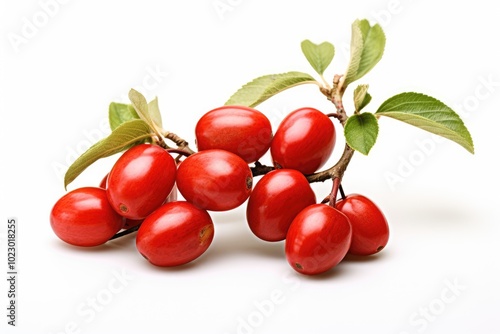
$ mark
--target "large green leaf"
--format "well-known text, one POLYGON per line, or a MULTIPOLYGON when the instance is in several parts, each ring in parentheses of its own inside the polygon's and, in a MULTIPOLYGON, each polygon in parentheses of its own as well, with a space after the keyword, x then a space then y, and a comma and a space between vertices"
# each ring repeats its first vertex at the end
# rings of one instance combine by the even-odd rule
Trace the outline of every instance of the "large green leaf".
POLYGON ((471 135, 458 114, 442 102, 432 97, 420 93, 406 92, 392 97, 385 101, 379 108, 376 113, 376 115, 390 117, 415 126, 427 131, 451 140, 460 145, 470 152, 474 154, 474 147, 471 135))
POLYGON ((107 137, 98 142, 92 146, 77 159, 69 168, 65 175, 64 182, 65 188, 79 175, 89 166, 99 159, 107 157, 120 152, 138 143, 145 142, 143 141, 152 137, 153 133, 149 126, 142 120, 131 120, 120 125, 107 137))
POLYGON ((326 69, 330 64, 334 56, 335 52, 334 46, 328 42, 324 42, 320 44, 316 44, 308 40, 304 40, 301 44, 301 48, 303 53, 308 61, 318 74, 322 75, 326 69))
POLYGON ((347 85, 354 81, 358 80, 371 70, 379 61, 382 57, 385 48, 386 38, 381 26, 378 24, 371 26, 365 18, 364 20, 356 20, 352 25, 352 33, 350 50, 351 54, 350 60, 346 74, 344 84, 347 85))
POLYGON ((302 84, 308 84, 312 83, 317 84, 317 81, 311 76, 305 73, 299 72, 287 72, 287 73, 268 75, 263 76, 255 79, 241 87, 237 92, 232 95, 225 105, 241 105, 250 107, 254 107, 271 97, 289 88, 302 84))
POLYGON ((112 102, 109 106, 109 121, 110 127, 112 131, 116 129, 119 125, 125 122, 136 119, 140 119, 140 118, 132 105, 120 103, 112 102))
POLYGON ((366 113, 356 114, 349 117, 345 125, 344 132, 346 140, 349 146, 363 154, 367 155, 375 143, 378 135, 378 122, 375 116, 371 113, 365 112, 366 113))

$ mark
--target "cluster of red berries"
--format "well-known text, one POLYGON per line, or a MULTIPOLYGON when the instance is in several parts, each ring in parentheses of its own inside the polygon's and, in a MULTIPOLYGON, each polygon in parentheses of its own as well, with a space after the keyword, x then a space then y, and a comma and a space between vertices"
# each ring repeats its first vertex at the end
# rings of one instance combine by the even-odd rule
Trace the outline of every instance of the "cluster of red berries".
POLYGON ((247 201, 246 218, 251 231, 263 241, 285 241, 285 251, 288 262, 298 272, 311 275, 325 272, 339 263, 347 253, 366 255, 377 253, 386 245, 389 235, 387 221, 378 207, 366 197, 356 194, 345 196, 332 205, 316 204, 316 197, 306 177, 320 169, 328 160, 334 148, 336 135, 334 125, 328 116, 313 108, 301 108, 290 113, 280 124, 274 135, 268 118, 258 110, 241 106, 224 106, 208 112, 198 121, 195 131, 198 152, 191 154, 178 163, 166 149, 154 144, 140 144, 128 149, 116 162, 99 187, 85 187, 70 191, 56 202, 50 215, 51 225, 56 235, 64 241, 77 246, 94 246, 103 244, 114 237, 121 229, 137 228, 136 244, 138 251, 151 263, 158 266, 176 266, 195 260, 208 249, 214 237, 214 225, 208 211, 227 211, 238 207, 247 201), (270 150, 274 167, 253 186, 254 177, 249 164, 256 162, 270 150), (177 201, 177 189, 184 199, 177 201))

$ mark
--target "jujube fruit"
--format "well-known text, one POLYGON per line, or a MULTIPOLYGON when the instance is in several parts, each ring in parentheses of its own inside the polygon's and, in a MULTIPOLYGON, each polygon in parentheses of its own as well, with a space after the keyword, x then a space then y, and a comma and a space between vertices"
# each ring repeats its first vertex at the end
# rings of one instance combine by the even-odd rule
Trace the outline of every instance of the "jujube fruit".
POLYGON ((52 209, 50 215, 50 224, 55 234, 62 240, 72 245, 88 247, 101 245, 108 241, 111 237, 121 229, 124 223, 124 219, 112 208, 108 201, 105 190, 95 187, 83 187, 71 191, 62 196, 55 204, 52 209))
POLYGON ((296 170, 286 169, 280 169, 269 172, 260 179, 255 186, 249 198, 247 206, 246 215, 248 224, 252 232, 261 239, 268 241, 279 241, 285 239, 289 226, 297 214, 306 207, 316 202, 316 197, 313 191, 304 175, 296 170))
POLYGON ((190 203, 182 201, 168 203, 163 205, 147 217, 139 228, 136 240, 136 246, 139 252, 151 263, 157 266, 162 266, 167 267, 185 264, 192 261, 202 255, 208 248, 213 240, 214 232, 214 226, 212 220, 207 211, 199 208, 190 203))
POLYGON ((141 144, 133 147, 128 150, 116 161, 109 174, 107 184, 107 192, 108 198, 113 208, 121 215, 127 218, 135 220, 143 219, 153 211, 159 207, 164 202, 174 186, 176 174, 176 165, 174 160, 168 152, 159 146, 150 144, 141 144))
POLYGON ((261 112, 249 107, 232 105, 230 106, 223 106, 212 110, 203 115, 196 124, 195 130, 197 147, 199 151, 210 149, 222 149, 233 153, 239 156, 248 163, 254 162, 263 156, 270 147, 272 139, 272 131, 271 124, 267 117, 261 112))
POLYGON ((212 149, 192 154, 188 157, 179 165, 176 182, 179 191, 188 202, 192 203, 201 208, 214 211, 224 211, 233 209, 241 205, 249 196, 251 192, 253 179, 251 170, 246 162, 238 156, 230 152, 217 149, 212 149))
POLYGON ((301 211, 295 218, 290 226, 286 237, 285 250, 287 260, 291 267, 301 274, 312 275, 323 273, 336 266, 345 256, 348 251, 351 242, 352 230, 348 217, 338 210, 330 206, 323 204, 314 204, 301 211))
POLYGON ((333 150, 336 139, 336 135, 334 126, 331 120, 324 114, 313 108, 301 108, 292 112, 283 119, 275 133, 271 146, 271 154, 274 166, 277 168, 296 169, 304 174, 312 174, 324 165, 328 160, 333 150))
POLYGON ((345 199, 340 199, 336 204, 336 208, 346 215, 349 219, 351 223, 353 231, 352 239, 349 253, 356 255, 370 255, 380 252, 386 245, 389 238, 389 227, 385 216, 376 204, 368 198, 359 194, 348 194, 345 199))

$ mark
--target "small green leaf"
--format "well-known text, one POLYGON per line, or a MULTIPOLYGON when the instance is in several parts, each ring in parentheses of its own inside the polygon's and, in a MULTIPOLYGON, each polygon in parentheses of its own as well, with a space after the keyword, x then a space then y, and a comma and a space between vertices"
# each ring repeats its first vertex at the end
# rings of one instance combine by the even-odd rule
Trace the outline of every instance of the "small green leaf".
POLYGON ((328 42, 324 42, 320 44, 316 44, 308 40, 304 40, 301 44, 301 48, 303 53, 308 61, 318 74, 322 75, 326 69, 330 64, 334 56, 335 52, 334 46, 328 42))
POLYGON ((349 117, 345 125, 344 132, 346 141, 350 147, 365 155, 367 155, 375 143, 378 135, 378 122, 375 116, 371 113, 365 112, 366 113, 356 114, 349 117))
POLYGON ((381 26, 377 24, 370 26, 369 22, 366 20, 356 20, 352 25, 351 50, 351 55, 349 65, 345 77, 344 85, 347 85, 354 81, 358 80, 371 70, 381 59, 385 48, 386 38, 381 26))
POLYGON ((112 131, 120 125, 125 122, 136 119, 140 119, 132 105, 128 104, 118 103, 112 102, 109 107, 109 121, 110 127, 112 131))
POLYGON ((305 73, 299 72, 287 72, 287 73, 267 75, 257 78, 246 84, 233 94, 225 104, 226 105, 241 105, 250 107, 254 107, 271 97, 289 88, 303 84, 318 84, 316 80, 311 76, 305 73))
POLYGON ((471 153, 474 153, 474 147, 471 135, 458 114, 442 102, 432 97, 420 93, 406 92, 392 97, 385 101, 379 108, 376 113, 376 115, 390 117, 415 126, 422 129, 451 140, 462 146, 471 153))
POLYGON ((369 86, 367 85, 359 85, 354 91, 354 103, 356 112, 360 112, 371 100, 371 96, 367 91, 369 86))
POLYGON ((92 146, 77 159, 69 168, 65 175, 64 182, 65 188, 79 175, 88 167, 97 160, 120 152, 138 143, 141 143, 150 138, 153 134, 149 126, 142 120, 131 120, 120 125, 107 137, 98 142, 92 146))
POLYGON ((139 92, 132 88, 129 92, 129 98, 132 103, 133 106, 140 118, 147 123, 152 123, 148 108, 148 104, 144 96, 139 92))
POLYGON ((154 99, 148 103, 148 110, 151 118, 155 125, 160 129, 163 127, 162 122, 161 114, 159 110, 158 99, 156 96, 155 99, 154 99))

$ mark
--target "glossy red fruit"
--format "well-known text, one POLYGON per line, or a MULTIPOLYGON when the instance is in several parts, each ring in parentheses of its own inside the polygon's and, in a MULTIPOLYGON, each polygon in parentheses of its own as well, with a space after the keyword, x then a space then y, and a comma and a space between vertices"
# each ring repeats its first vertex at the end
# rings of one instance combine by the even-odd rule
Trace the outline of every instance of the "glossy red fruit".
POLYGON ((358 194, 351 194, 340 200, 336 204, 336 208, 345 214, 349 218, 353 230, 353 234, 349 253, 357 255, 371 255, 379 252, 387 245, 389 237, 389 227, 386 219, 384 215, 377 205, 365 196, 358 194))
POLYGON ((272 139, 272 131, 271 124, 267 117, 259 111, 245 106, 223 106, 210 111, 201 117, 196 126, 195 130, 197 147, 201 151, 209 149, 222 149, 233 153, 239 156, 248 163, 254 162, 263 156, 270 147, 272 139))
MULTIPOLYGON (((125 219, 124 225, 123 228, 125 229, 129 229, 137 226, 141 224, 144 220, 144 219, 135 220, 129 219, 125 219)), ((177 201, 177 196, 178 191, 176 186, 175 183, 172 189, 172 190, 166 199, 163 204, 177 201)))
POLYGON ((141 144, 133 147, 128 150, 117 160, 109 174, 107 185, 107 192, 108 198, 113 208, 124 217, 135 220, 143 219, 163 203, 171 191, 175 183, 176 171, 176 165, 174 160, 167 151, 157 145, 145 144, 141 144))
POLYGON ((50 223, 53 230, 60 239, 72 245, 88 247, 95 246, 103 244, 122 228, 123 224, 123 219, 111 206, 108 201, 105 190, 95 187, 84 187, 68 192, 57 201, 53 207, 50 214, 50 223))
POLYGON ((253 179, 251 170, 246 162, 238 156, 228 151, 214 149, 199 152, 191 155, 184 160, 180 165, 178 169, 176 183, 180 193, 188 202, 192 203, 201 208, 213 211, 224 211, 233 209, 241 205, 249 196, 251 192, 253 179))
POLYGON ((199 208, 190 203, 182 201, 168 203, 163 205, 146 218, 140 227, 136 239, 136 245, 139 252, 151 263, 158 266, 175 266, 184 264, 194 260, 203 254, 208 248, 213 240, 214 232, 214 225, 207 211, 199 208))
POLYGON ((332 122, 326 115, 315 109, 311 108, 302 108, 294 111, 284 118, 280 124, 274 136, 271 146, 271 155, 276 168, 296 169, 305 174, 312 174, 324 165, 329 158, 333 150, 336 139, 336 135, 334 126, 332 122))
POLYGON ((249 226, 253 233, 261 239, 268 241, 277 241, 284 240, 290 225, 293 220, 298 213, 308 206, 316 203, 316 198, 314 193, 307 180, 303 174, 295 170, 287 169, 280 169, 269 172, 258 181, 251 194, 248 201, 246 215, 249 226))
POLYGON ((288 262, 297 272, 308 275, 313 275, 323 273, 337 265, 345 257, 350 245, 352 232, 350 223, 347 217, 338 210, 324 204, 314 204, 306 208, 299 213, 293 221, 288 231, 285 244, 285 251, 288 262))

